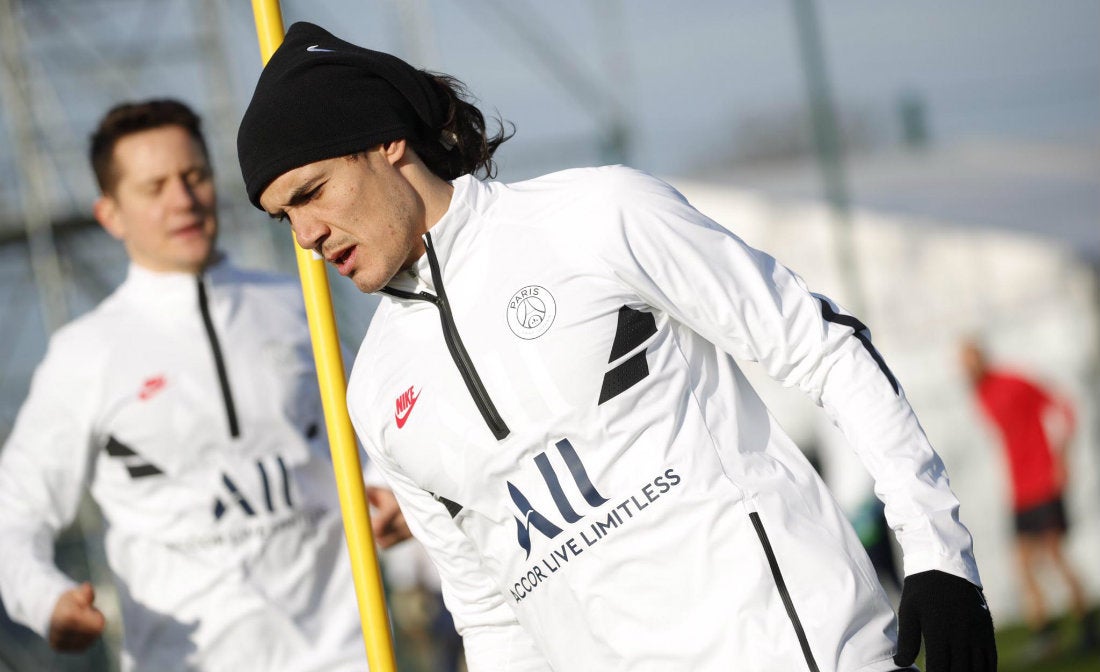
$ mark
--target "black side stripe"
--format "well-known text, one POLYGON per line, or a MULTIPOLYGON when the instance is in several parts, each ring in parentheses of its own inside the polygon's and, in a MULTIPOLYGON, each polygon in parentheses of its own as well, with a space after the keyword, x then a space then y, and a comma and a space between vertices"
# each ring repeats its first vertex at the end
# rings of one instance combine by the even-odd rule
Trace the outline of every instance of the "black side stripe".
POLYGON ((198 276, 198 295, 200 310, 205 329, 212 349, 221 390, 226 410, 231 438, 238 438, 240 434, 237 416, 223 356, 209 310, 208 301, 205 285, 202 276, 198 276))
POLYGON ((108 456, 120 459, 123 463, 132 479, 154 476, 164 474, 160 469, 147 461, 132 449, 119 441, 115 437, 109 436, 105 449, 108 456))
POLYGON ((854 330, 854 335, 862 344, 879 367, 890 383, 892 388, 896 395, 900 395, 900 387, 896 378, 885 362, 882 356, 873 345, 868 335, 868 328, 859 320, 853 316, 840 314, 833 310, 829 303, 821 297, 817 297, 821 304, 822 315, 825 320, 832 323, 850 327, 854 330))
POLYGON ((649 372, 646 351, 642 350, 604 375, 598 405, 599 405, 619 395, 648 376, 649 372))
POLYGON ((462 510, 463 506, 447 498, 429 492, 430 495, 437 501, 441 503, 445 507, 452 519, 456 517, 462 510))
POLYGON ((108 455, 112 457, 132 457, 138 455, 132 449, 118 441, 114 436, 109 436, 105 449, 108 455))
POLYGON ((131 465, 126 465, 129 475, 134 479, 162 474, 163 472, 153 465, 145 463, 147 464, 131 465))
MULTIPOLYGON (((624 306, 619 309, 615 336, 608 362, 613 362, 641 345, 658 331, 653 314, 636 310, 624 306)), ((603 379, 598 405, 602 404, 622 393, 648 376, 649 372, 646 351, 642 350, 606 373, 603 379)))
POLYGON ((798 617, 775 556, 758 513, 753 511, 749 515, 766 556, 775 582, 788 616, 791 621, 808 667, 811 672, 819 672, 803 627, 798 617))
POLYGON ((619 310, 617 326, 612 348, 608 363, 620 358, 643 343, 657 332, 654 314, 635 310, 623 305, 619 310))

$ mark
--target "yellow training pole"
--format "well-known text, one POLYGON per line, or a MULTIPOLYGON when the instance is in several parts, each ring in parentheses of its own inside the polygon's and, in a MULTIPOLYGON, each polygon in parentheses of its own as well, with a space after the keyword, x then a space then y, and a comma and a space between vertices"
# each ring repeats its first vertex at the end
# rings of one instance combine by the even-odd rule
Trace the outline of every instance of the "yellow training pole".
MULTIPOLYGON (((310 330, 341 508, 351 561, 366 650, 371 672, 395 672, 396 667, 381 579, 371 528, 357 445, 346 405, 346 383, 324 260, 294 244, 310 330)), ((251 0, 262 58, 265 65, 283 40, 285 34, 278 0, 251 0)))

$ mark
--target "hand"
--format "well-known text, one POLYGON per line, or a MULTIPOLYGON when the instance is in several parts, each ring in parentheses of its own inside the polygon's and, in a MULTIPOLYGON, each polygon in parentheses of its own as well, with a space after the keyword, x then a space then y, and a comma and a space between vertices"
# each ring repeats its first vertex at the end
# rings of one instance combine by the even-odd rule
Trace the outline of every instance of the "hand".
POLYGON ((906 577, 899 609, 898 649, 893 662, 900 667, 907 667, 913 664, 919 651, 923 634, 926 651, 927 672, 996 672, 997 658, 992 619, 981 589, 965 579, 937 570, 931 570, 906 577))
POLYGON ((48 634, 49 645, 54 649, 61 652, 81 652, 91 646, 100 636, 104 629, 106 622, 104 615, 93 605, 95 595, 91 583, 85 582, 79 586, 63 593, 59 598, 51 615, 48 634))
POLYGON ((368 501, 374 509, 371 513, 372 530, 375 540, 381 548, 385 549, 412 537, 402 512, 392 490, 383 487, 367 486, 366 490, 368 501))

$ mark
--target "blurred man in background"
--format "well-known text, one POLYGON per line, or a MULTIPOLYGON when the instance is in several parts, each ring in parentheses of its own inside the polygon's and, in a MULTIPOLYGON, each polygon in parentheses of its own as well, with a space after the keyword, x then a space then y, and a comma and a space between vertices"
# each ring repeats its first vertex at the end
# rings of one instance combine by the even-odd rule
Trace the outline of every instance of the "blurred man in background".
POLYGON ((990 365, 978 341, 966 339, 961 346, 961 361, 983 412, 998 431, 1004 451, 1012 493, 1017 559, 1024 590, 1026 619, 1036 638, 1030 655, 1041 657, 1053 655, 1058 649, 1057 622, 1050 615, 1039 579, 1040 569, 1049 561, 1069 589, 1072 613, 1081 625, 1081 649, 1092 652, 1100 648, 1098 610, 1088 610, 1086 595, 1077 573, 1067 558, 1064 549, 1068 524, 1064 502, 1067 474, 1065 458, 1075 430, 1074 414, 1070 402, 1022 376, 990 365))
POLYGON ((796 275, 691 207, 675 189, 652 177, 620 166, 566 171, 515 185, 479 180, 494 175, 493 153, 508 135, 487 133, 484 117, 453 78, 416 69, 398 58, 348 43, 311 24, 297 23, 265 67, 238 133, 238 152, 250 201, 276 218, 288 220, 301 246, 321 254, 362 291, 385 293, 355 363, 347 399, 358 435, 392 486, 412 530, 440 569, 443 592, 465 642, 470 670, 855 670, 883 672, 912 665, 924 636, 930 672, 995 670, 996 650, 971 544, 943 469, 899 386, 860 322, 806 287, 796 275), (733 357, 759 361, 773 377, 810 395, 844 431, 873 475, 906 556, 899 628, 864 550, 829 492, 753 391, 733 357))
POLYGON ((283 277, 238 269, 217 248, 216 194, 209 157, 197 115, 172 99, 118 105, 103 118, 91 141, 91 161, 101 192, 93 210, 99 223, 124 245, 131 262, 125 282, 95 309, 55 333, 0 457, 0 595, 10 615, 42 636, 58 651, 81 652, 98 638, 106 625, 90 583, 76 584, 53 564, 53 538, 73 519, 85 488, 98 503, 106 522, 106 556, 120 596, 123 626, 122 670, 269 670, 362 671, 366 665, 304 312, 297 283, 283 277))

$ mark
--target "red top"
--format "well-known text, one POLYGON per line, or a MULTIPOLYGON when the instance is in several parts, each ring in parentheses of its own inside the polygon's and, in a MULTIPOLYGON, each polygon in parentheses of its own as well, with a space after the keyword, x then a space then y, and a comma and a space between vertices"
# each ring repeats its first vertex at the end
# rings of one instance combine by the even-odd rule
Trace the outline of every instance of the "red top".
POLYGON ((1015 511, 1049 502, 1062 494, 1062 470, 1060 456, 1053 454, 1043 422, 1044 413, 1052 406, 1061 410, 1072 429, 1073 418, 1071 409, 1050 396, 1047 392, 1025 379, 1007 372, 991 370, 977 384, 977 394, 982 407, 996 425, 1001 433, 1012 481, 1015 511))

